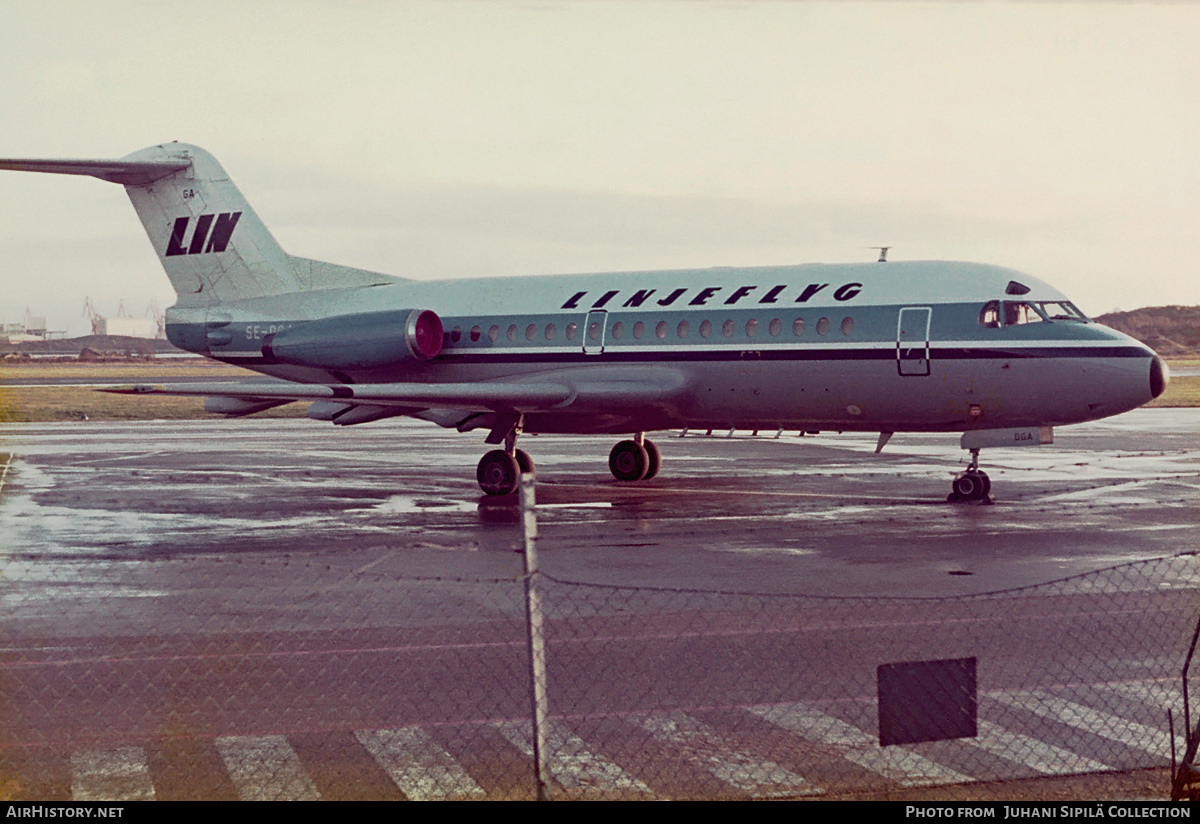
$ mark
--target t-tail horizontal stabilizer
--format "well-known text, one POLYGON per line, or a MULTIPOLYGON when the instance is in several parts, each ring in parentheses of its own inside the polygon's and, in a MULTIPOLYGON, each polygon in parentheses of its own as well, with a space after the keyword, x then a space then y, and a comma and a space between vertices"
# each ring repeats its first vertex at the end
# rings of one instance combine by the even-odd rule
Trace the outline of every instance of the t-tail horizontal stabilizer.
POLYGON ((0 159, 0 170, 7 170, 92 176, 107 181, 129 186, 143 186, 190 167, 191 159, 142 160, 58 159, 0 159))

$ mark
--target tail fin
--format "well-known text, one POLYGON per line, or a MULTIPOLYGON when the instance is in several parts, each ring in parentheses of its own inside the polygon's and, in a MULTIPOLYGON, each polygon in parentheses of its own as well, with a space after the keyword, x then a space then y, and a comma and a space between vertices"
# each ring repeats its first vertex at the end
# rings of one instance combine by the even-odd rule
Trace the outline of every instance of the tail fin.
POLYGON ((320 289, 373 285, 396 280, 385 275, 294 258, 285 253, 214 157, 199 147, 178 142, 146 148, 118 160, 0 160, 0 169, 88 175, 124 185, 178 298, 178 306, 205 306, 245 299, 320 289))

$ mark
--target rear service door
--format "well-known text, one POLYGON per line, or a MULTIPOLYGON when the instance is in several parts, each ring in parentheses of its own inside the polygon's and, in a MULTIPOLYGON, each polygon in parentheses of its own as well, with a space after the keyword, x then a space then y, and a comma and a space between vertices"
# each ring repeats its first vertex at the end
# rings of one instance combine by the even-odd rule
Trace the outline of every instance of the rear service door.
POLYGON ((903 376, 930 376, 930 346, 929 337, 932 309, 928 307, 908 307, 900 309, 897 332, 897 359, 898 373, 903 376))

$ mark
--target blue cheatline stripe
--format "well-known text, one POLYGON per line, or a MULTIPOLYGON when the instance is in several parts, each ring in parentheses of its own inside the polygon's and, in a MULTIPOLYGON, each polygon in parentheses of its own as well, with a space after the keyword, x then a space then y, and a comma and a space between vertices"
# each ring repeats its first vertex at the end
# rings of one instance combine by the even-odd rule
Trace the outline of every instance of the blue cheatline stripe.
MULTIPOLYGON (((610 348, 600 355, 587 355, 580 351, 524 353, 517 351, 500 351, 463 353, 444 352, 436 360, 467 364, 545 364, 600 363, 735 362, 749 359, 763 361, 894 361, 897 357, 897 348, 860 348, 830 347, 826 349, 779 349, 775 348, 701 351, 696 350, 680 351, 665 347, 656 351, 623 352, 618 348, 610 348)), ((1074 346, 1049 346, 1022 348, 931 348, 930 360, 1004 360, 1106 358, 1151 358, 1149 351, 1133 346, 1090 347, 1074 346)), ((915 351, 923 349, 923 344, 910 347, 915 351)))

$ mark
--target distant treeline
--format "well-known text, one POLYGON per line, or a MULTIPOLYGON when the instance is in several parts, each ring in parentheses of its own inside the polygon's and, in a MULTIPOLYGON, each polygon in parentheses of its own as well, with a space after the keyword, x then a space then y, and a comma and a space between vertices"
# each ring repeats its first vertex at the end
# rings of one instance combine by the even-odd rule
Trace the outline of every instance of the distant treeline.
POLYGON ((1146 344, 1163 356, 1170 357, 1200 356, 1200 306, 1166 306, 1145 308, 1122 312, 1114 312, 1096 317, 1097 321, 1134 337, 1146 344))

